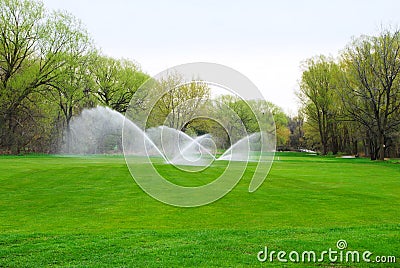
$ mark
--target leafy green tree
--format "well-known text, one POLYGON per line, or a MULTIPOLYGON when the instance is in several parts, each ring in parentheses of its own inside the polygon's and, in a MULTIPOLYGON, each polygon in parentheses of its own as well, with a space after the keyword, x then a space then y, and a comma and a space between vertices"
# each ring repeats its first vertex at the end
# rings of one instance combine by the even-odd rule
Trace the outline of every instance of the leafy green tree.
POLYGON ((282 147, 287 146, 289 142, 290 131, 288 127, 288 117, 282 109, 282 108, 268 101, 262 100, 249 100, 247 102, 257 117, 260 125, 264 127, 271 132, 275 131, 276 135, 277 142, 277 146, 282 147), (272 124, 271 119, 275 120, 272 124), (268 117, 272 115, 272 119, 268 117))
POLYGON ((340 72, 339 66, 334 61, 323 56, 319 56, 308 60, 305 63, 305 69, 301 78, 299 97, 304 107, 304 111, 307 117, 307 123, 318 130, 319 135, 322 146, 322 152, 325 156, 328 152, 329 146, 329 140, 333 135, 335 123, 338 113, 338 98, 337 91, 340 72))
POLYGON ((201 108, 204 103, 210 98, 210 89, 207 84, 200 81, 196 81, 194 80, 188 83, 184 83, 181 75, 177 73, 173 73, 162 79, 154 84, 154 86, 149 94, 157 94, 167 89, 168 91, 159 98, 152 110, 148 123, 148 126, 166 125, 172 128, 186 130, 190 121, 197 110, 201 108))
POLYGON ((90 67, 95 83, 93 91, 100 103, 113 109, 121 113, 125 113, 132 98, 137 89, 150 77, 141 71, 139 65, 129 60, 124 59, 118 60, 110 57, 102 56, 98 56, 94 64, 90 67))
POLYGON ((55 72, 55 78, 46 83, 50 94, 59 107, 64 118, 67 141, 67 151, 70 137, 70 123, 73 116, 79 113, 84 106, 84 102, 90 98, 90 91, 93 84, 91 75, 88 68, 94 63, 95 55, 95 51, 89 36, 85 29, 81 25, 80 21, 65 13, 57 13, 56 15, 59 19, 55 25, 63 35, 69 38, 68 46, 64 43, 63 52, 58 55, 59 60, 63 63, 55 72))
POLYGON ((28 108, 24 105, 28 96, 38 88, 43 83, 41 74, 38 72, 39 66, 38 61, 34 58, 35 48, 40 42, 40 37, 43 31, 44 15, 43 7, 40 3, 15 1, 9 0, 1 0, 0 3, 0 103, 0 145, 6 152, 19 152, 22 143, 26 143, 27 137, 20 138, 21 129, 24 125, 25 121, 20 118, 26 118, 32 115, 28 108))
POLYGON ((40 99, 39 95, 44 95, 48 89, 47 85, 57 79, 63 73, 59 71, 66 63, 64 57, 76 43, 82 34, 81 29, 70 28, 74 21, 68 13, 57 12, 47 15, 42 3, 26 0, 0 0, 0 121, 0 146, 6 151, 17 153, 23 148, 23 144, 28 144, 31 137, 25 130, 27 126, 23 122, 33 122, 29 118, 41 116, 32 110, 32 102, 46 101, 46 97, 40 99))
MULTIPOLYGON (((228 131, 231 133, 236 133, 233 136, 233 142, 247 134, 252 133, 259 132, 261 128, 271 132, 276 132, 277 142, 277 146, 283 146, 287 144, 289 139, 288 118, 281 108, 268 101, 262 100, 244 100, 238 97, 231 95, 223 95, 218 97, 217 101, 223 103, 225 107, 231 109, 238 117, 229 116, 226 120, 229 127, 228 131), (241 133, 241 124, 243 124, 247 133, 241 133)), ((228 116, 229 114, 224 107, 218 107, 216 110, 218 114, 224 113, 228 116)))
POLYGON ((246 136, 250 133, 258 132, 260 128, 256 116, 247 102, 237 96, 233 95, 222 95, 217 97, 214 104, 215 108, 214 107, 215 118, 219 118, 224 125, 226 134, 228 132, 230 137, 226 136, 227 140, 222 143, 226 144, 232 144, 236 142, 240 139, 246 136))

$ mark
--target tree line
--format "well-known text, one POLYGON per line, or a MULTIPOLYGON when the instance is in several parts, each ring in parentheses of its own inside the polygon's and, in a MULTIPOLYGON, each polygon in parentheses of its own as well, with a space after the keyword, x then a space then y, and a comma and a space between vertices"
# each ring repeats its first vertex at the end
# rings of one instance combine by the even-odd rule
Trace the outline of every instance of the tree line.
POLYGON ((302 103, 302 110, 304 125, 303 142, 321 151, 322 154, 344 152, 358 155, 362 154, 368 156, 373 160, 382 160, 386 157, 400 157, 400 151, 400 34, 399 30, 384 29, 376 36, 362 36, 355 39, 345 47, 337 59, 320 55, 305 61, 298 96, 302 103))
MULTIPOLYGON (((136 62, 125 59, 115 59, 104 55, 95 46, 89 34, 78 19, 65 11, 47 11, 41 2, 28 0, 0 0, 0 150, 1 154, 15 154, 31 152, 54 153, 64 146, 68 152, 68 141, 71 135, 70 130, 71 120, 84 109, 100 105, 107 106, 121 113, 126 111, 134 93, 149 77, 136 62)), ((210 120, 187 120, 195 110, 201 108, 201 103, 210 99, 210 89, 206 84, 193 82, 187 85, 181 85, 182 79, 179 74, 171 74, 167 79, 158 82, 156 86, 176 88, 163 96, 157 103, 146 127, 161 125, 165 117, 172 114, 168 123, 170 127, 181 129, 193 135, 199 135, 209 131, 220 136, 220 144, 224 147, 229 146, 229 141, 223 130, 210 120), (196 99, 200 101, 190 103, 190 108, 185 102, 196 99)), ((256 131, 256 121, 251 109, 244 101, 238 98, 225 96, 220 100, 240 115, 250 133, 256 131)), ((258 103, 258 107, 272 109, 278 120, 281 130, 286 127, 286 117, 282 110, 271 103, 264 102, 264 107, 258 103)), ((140 109, 145 95, 134 104, 140 109)))
POLYGON ((173 72, 156 81, 152 80, 148 81, 150 85, 146 83, 145 90, 141 90, 140 94, 136 94, 132 101, 134 107, 128 112, 127 117, 139 124, 148 115, 145 125, 140 127, 147 129, 162 125, 181 130, 191 136, 203 135, 207 133, 211 134, 219 149, 227 149, 235 142, 251 133, 259 132, 261 128, 273 133, 277 132, 278 144, 286 144, 289 137, 288 118, 281 108, 266 100, 245 100, 238 96, 232 94, 228 95, 212 96, 209 84, 200 80, 185 81, 180 73, 173 72), (153 100, 150 96, 157 96, 166 91, 159 99, 153 100))
MULTIPOLYGON (((84 109, 101 105, 125 114, 136 91, 149 77, 136 62, 126 59, 117 59, 104 55, 95 45, 88 32, 79 20, 65 11, 48 11, 41 2, 30 0, 0 0, 0 154, 15 154, 32 152, 55 153, 69 140, 71 120, 84 109)), ((362 36, 355 39, 345 47, 337 59, 321 55, 304 61, 298 96, 303 105, 296 116, 287 116, 280 107, 266 101, 245 101, 232 95, 220 96, 215 111, 229 119, 227 109, 235 112, 248 133, 258 132, 260 123, 257 118, 264 122, 266 112, 271 113, 275 120, 278 150, 313 149, 324 155, 341 153, 367 156, 374 160, 400 156, 400 77, 400 35, 398 30, 384 30, 377 36, 362 36)), ((188 120, 196 110, 202 109, 202 104, 212 98, 210 88, 204 83, 194 82, 184 85, 179 74, 173 73, 168 77, 156 83, 154 91, 159 87, 175 88, 158 100, 145 127, 149 128, 163 124, 182 130, 193 136, 210 133, 214 136, 219 147, 226 148, 232 143, 225 130, 213 120, 202 119, 188 120)), ((139 96, 134 104, 140 116, 140 106, 145 103, 146 96, 139 96)), ((233 119, 229 126, 231 133, 237 127, 233 119)))

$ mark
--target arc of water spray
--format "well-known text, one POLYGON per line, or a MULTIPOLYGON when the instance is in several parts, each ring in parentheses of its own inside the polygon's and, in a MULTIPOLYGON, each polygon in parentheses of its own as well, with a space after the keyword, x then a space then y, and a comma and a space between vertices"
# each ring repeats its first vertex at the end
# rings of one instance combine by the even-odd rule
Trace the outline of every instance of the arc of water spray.
POLYGON ((189 143, 181 150, 180 151, 180 155, 175 156, 170 162, 173 164, 179 157, 184 157, 185 155, 184 153, 188 151, 193 145, 194 144, 198 146, 206 152, 213 160, 213 161, 216 160, 215 156, 206 148, 198 141, 209 137, 205 137, 205 136, 209 136, 209 134, 202 135, 197 137, 194 139, 187 135, 186 133, 182 132, 184 134, 191 139, 190 143, 189 143))
MULTIPOLYGON (((146 142, 148 142, 157 152, 165 161, 168 161, 166 157, 165 156, 156 145, 148 136, 145 131, 144 131, 129 119, 122 115, 124 119, 123 122, 123 129, 124 131, 127 123, 129 126, 134 128, 137 131, 143 136, 144 147, 146 151, 146 155, 150 155, 148 153, 148 150, 146 142)), ((122 135, 122 139, 128 140, 130 138, 125 136, 127 136, 128 135, 123 136, 125 132, 123 131, 122 135)), ((125 148, 124 150, 124 156, 125 154, 125 148)))

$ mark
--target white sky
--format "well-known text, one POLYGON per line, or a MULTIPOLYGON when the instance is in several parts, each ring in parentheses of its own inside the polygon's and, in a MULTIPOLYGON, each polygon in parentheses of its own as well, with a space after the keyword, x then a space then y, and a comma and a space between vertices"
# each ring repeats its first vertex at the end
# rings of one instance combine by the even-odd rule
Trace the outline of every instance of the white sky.
POLYGON ((124 0, 91 1, 87 0, 43 0, 45 6, 50 9, 61 9, 69 11, 84 23, 98 47, 107 55, 118 58, 123 57, 137 61, 148 75, 154 75, 170 67, 181 64, 200 61, 219 63, 237 70, 249 78, 261 91, 266 99, 282 107, 286 112, 295 113, 298 106, 294 92, 298 89, 298 84, 301 74, 300 64, 303 60, 319 54, 337 56, 339 51, 349 43, 352 37, 356 37, 362 34, 377 34, 382 26, 390 25, 396 27, 400 26, 400 1, 394 0, 339 0, 277 1, 193 0, 168 0, 163 1, 149 0, 132 1, 124 0))

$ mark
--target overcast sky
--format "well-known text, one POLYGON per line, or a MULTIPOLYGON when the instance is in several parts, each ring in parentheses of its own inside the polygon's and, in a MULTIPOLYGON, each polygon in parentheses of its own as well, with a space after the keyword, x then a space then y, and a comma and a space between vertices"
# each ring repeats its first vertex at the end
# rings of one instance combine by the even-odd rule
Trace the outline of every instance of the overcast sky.
POLYGON ((328 0, 290 1, 180 0, 157 1, 149 0, 136 1, 120 0, 93 1, 85 0, 43 0, 45 6, 50 9, 65 9, 83 21, 98 47, 107 55, 118 58, 123 57, 137 61, 145 72, 153 76, 170 67, 181 64, 200 61, 219 63, 235 69, 249 78, 261 91, 266 99, 282 107, 286 112, 295 113, 298 106, 294 92, 298 89, 298 82, 301 76, 301 62, 308 58, 320 54, 336 56, 353 38, 364 34, 377 34, 382 27, 389 25, 396 27, 400 26, 400 1, 379 0, 375 1, 350 0, 338 1, 328 0))

